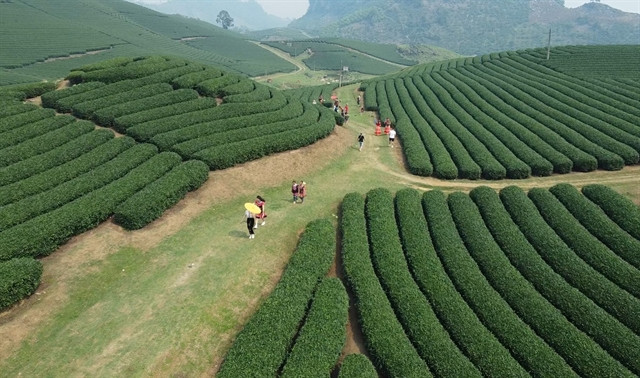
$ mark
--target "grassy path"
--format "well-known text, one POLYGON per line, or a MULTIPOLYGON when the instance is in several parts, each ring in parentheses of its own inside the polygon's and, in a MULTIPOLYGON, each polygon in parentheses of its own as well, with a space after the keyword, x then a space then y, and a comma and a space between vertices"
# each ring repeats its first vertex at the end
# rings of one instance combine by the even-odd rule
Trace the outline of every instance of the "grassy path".
MULTIPOLYGON (((458 180, 449 182, 409 175, 401 166, 400 148, 387 148, 386 138, 373 136, 372 113, 354 114, 346 127, 338 128, 331 137, 308 148, 281 154, 220 172, 213 172, 207 184, 180 203, 160 220, 141 231, 126 232, 109 222, 73 240, 51 256, 44 259, 45 273, 37 294, 0 316, 0 376, 210 376, 215 372, 234 336, 276 283, 306 223, 322 216, 336 221, 337 208, 344 194, 355 191, 363 193, 380 186, 395 190, 409 186, 424 189, 436 186, 450 190, 468 190, 483 183, 496 187, 517 184, 525 187, 549 186, 561 181, 583 184, 606 181, 615 189, 631 195, 637 203, 640 198, 640 167, 631 167, 619 172, 602 172, 536 178, 522 181, 476 182, 458 180), (242 217, 242 203, 254 200, 256 193, 267 198, 267 225, 258 229, 256 239, 248 240, 242 217), (304 180, 308 183, 308 197, 304 204, 291 204, 289 194, 291 179, 304 180), (366 132, 365 148, 360 153, 355 144, 357 132, 366 132)), ((339 99, 355 105, 355 88, 351 86, 339 88, 339 99)))

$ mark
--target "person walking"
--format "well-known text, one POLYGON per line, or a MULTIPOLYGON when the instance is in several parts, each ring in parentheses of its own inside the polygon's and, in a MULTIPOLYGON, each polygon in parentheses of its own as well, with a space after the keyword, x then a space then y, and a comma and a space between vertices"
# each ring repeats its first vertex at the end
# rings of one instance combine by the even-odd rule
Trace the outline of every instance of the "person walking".
POLYGON ((299 191, 299 187, 296 181, 295 180, 292 182, 291 193, 292 191, 293 201, 294 205, 297 202, 298 198, 299 191))
POLYGON ((365 138, 365 137, 361 132, 358 137, 359 149, 360 152, 362 150, 365 138))
POLYGON ((393 148, 394 146, 394 142, 396 135, 396 133, 395 128, 391 127, 388 136, 389 134, 389 146, 393 148))
POLYGON ((254 229, 255 223, 255 216, 251 211, 247 210, 245 210, 244 217, 246 219, 246 223, 249 234, 249 239, 254 239, 255 237, 254 229))
POLYGON ((258 195, 255 199, 254 204, 259 207, 261 212, 255 216, 258 220, 255 224, 254 228, 258 228, 258 223, 261 219, 261 221, 260 225, 264 226, 266 223, 265 219, 267 216, 265 209, 266 200, 260 196, 258 195))
POLYGON ((299 186, 299 193, 300 203, 304 203, 304 199, 306 196, 306 184, 303 180, 299 186))

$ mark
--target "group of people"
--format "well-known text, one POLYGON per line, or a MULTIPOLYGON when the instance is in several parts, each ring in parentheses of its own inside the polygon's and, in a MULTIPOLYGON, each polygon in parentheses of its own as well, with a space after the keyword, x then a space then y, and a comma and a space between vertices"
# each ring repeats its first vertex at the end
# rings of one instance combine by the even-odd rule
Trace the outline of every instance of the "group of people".
POLYGON ((291 190, 293 198, 293 202, 294 204, 298 203, 298 200, 300 200, 300 203, 304 203, 304 199, 306 196, 306 183, 302 180, 298 185, 297 181, 293 180, 291 190))
MULTIPOLYGON (((390 125, 390 122, 389 122, 388 131, 384 132, 388 135, 388 146, 392 148, 394 147, 394 144, 396 136, 396 131, 394 127, 390 125)), ((362 149, 364 145, 365 137, 363 133, 359 133, 357 139, 359 146, 359 151, 362 151, 362 149)), ((378 123, 381 121, 376 121, 376 126, 379 127, 378 123)), ((387 121, 390 121, 389 120, 387 117, 387 121)), ((378 135, 377 132, 376 135, 378 135)))
POLYGON ((246 209, 244 215, 249 233, 249 239, 255 239, 255 232, 254 230, 258 228, 258 223, 263 226, 266 224, 266 220, 267 215, 265 211, 266 200, 262 197, 259 194, 253 204, 259 209, 260 213, 253 213, 250 209, 246 209))
MULTIPOLYGON (((258 195, 253 204, 255 207, 249 204, 244 205, 250 207, 245 210, 244 216, 249 234, 249 239, 255 239, 255 229, 266 224, 266 219, 267 215, 265 209, 266 201, 262 196, 258 195)), ((291 191, 293 198, 293 204, 304 203, 304 200, 307 194, 307 189, 305 180, 299 183, 295 179, 292 183, 291 191)))
POLYGON ((336 97, 334 100, 333 106, 334 104, 333 109, 335 112, 339 112, 344 119, 345 124, 349 119, 349 107, 347 103, 343 108, 340 104, 339 100, 336 97))

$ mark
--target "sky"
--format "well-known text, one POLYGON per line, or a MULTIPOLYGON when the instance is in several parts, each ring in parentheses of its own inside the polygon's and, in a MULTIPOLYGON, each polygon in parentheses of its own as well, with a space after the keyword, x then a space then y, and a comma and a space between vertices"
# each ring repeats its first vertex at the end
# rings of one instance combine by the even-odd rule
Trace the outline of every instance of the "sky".
MULTIPOLYGON (((600 3, 608 5, 614 8, 619 9, 626 12, 640 13, 640 0, 601 0, 600 3)), ((580 6, 590 1, 578 0, 565 0, 565 7, 574 8, 580 6)))
MULTIPOLYGON (((308 8, 309 4, 308 0, 254 0, 260 4, 267 13, 284 18, 294 19, 303 16, 308 8)), ((627 12, 640 13, 640 0, 600 0, 601 3, 627 12)), ((590 1, 580 0, 565 0, 565 6, 569 8, 574 8, 590 1)), ((144 3, 161 3, 168 0, 138 0, 144 3)), ((216 1, 225 1, 223 0, 213 0, 216 1)))
POLYGON ((254 0, 261 5, 265 12, 283 18, 293 19, 302 17, 307 11, 309 4, 308 0, 254 0))

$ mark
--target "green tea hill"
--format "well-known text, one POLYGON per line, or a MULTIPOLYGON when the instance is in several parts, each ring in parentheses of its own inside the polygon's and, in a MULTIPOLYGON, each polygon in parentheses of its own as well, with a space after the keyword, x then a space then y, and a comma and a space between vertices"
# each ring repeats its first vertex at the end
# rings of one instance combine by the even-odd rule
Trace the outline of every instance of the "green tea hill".
POLYGON ((363 83, 365 107, 370 110, 378 110, 381 119, 388 119, 397 127, 409 169, 415 174, 444 178, 489 179, 522 178, 574 171, 586 172, 597 169, 618 170, 625 166, 638 164, 640 149, 640 100, 638 96, 640 46, 622 46, 563 47, 551 49, 551 60, 546 61, 546 50, 528 50, 491 54, 411 67, 397 74, 363 83))

